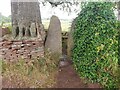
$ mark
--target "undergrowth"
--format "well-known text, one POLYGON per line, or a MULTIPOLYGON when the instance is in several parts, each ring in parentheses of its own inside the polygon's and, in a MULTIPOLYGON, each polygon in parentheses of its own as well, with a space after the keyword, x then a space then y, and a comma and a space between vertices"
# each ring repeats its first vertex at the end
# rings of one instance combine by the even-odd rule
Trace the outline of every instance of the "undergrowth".
POLYGON ((44 88, 49 87, 49 88, 53 86, 55 83, 55 79, 54 77, 56 73, 58 64, 58 55, 56 54, 52 55, 51 53, 47 52, 45 55, 45 57, 39 58, 32 60, 28 61, 22 60, 22 59, 17 62, 11 62, 3 61, 2 64, 2 72, 3 80, 7 80, 6 85, 2 85, 5 87, 24 88, 44 88), (10 86, 6 86, 8 82, 11 82, 11 85, 10 86))

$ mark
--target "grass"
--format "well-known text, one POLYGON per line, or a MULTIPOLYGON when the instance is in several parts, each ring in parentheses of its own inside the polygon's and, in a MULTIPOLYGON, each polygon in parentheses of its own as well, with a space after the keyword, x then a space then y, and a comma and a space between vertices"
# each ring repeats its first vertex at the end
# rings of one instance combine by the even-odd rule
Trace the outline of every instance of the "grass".
POLYGON ((23 88, 48 88, 53 87, 56 82, 55 81, 55 76, 57 72, 58 60, 58 56, 57 54, 51 55, 52 54, 48 52, 46 53, 44 58, 40 58, 28 61, 27 62, 23 60, 19 60, 18 62, 11 62, 3 61, 2 64, 2 71, 3 81, 5 81, 5 85, 2 86, 6 87, 23 88), (11 83, 9 86, 9 82, 11 83))
MULTIPOLYGON (((69 32, 71 24, 71 22, 69 21, 61 20, 62 33, 63 32, 69 32)), ((45 29, 48 29, 50 20, 42 20, 43 26, 44 24, 45 29)))

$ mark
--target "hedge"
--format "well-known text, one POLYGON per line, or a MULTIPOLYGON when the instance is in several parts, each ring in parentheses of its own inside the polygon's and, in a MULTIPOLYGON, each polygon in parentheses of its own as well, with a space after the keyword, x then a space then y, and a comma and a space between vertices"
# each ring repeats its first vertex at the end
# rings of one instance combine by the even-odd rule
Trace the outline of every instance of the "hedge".
POLYGON ((86 78, 90 81, 94 83, 99 83, 105 87, 106 88, 114 88, 118 87, 117 84, 118 82, 116 74, 118 71, 118 22, 114 14, 114 9, 113 11, 114 4, 110 2, 87 2, 89 3, 85 4, 78 16, 75 20, 75 24, 74 28, 73 37, 74 46, 72 52, 72 58, 74 65, 74 66, 78 73, 81 77, 86 78))

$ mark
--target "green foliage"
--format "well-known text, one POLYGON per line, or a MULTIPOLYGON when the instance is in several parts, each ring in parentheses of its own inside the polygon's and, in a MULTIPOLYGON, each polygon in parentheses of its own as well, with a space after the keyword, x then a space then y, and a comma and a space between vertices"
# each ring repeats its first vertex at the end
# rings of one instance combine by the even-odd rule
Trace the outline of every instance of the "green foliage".
MULTIPOLYGON (((118 39, 119 44, 118 47, 118 52, 120 52, 120 21, 117 23, 119 24, 118 29, 119 33, 118 31, 119 34, 118 39)), ((118 63, 120 66, 120 57, 118 57, 118 63)), ((118 53, 118 56, 120 56, 120 53, 118 53)))
POLYGON ((3 27, 4 21, 3 23, 2 21, 0 26, 3 27))
POLYGON ((3 16, 0 12, 0 23, 5 22, 6 23, 10 23, 11 21, 11 15, 7 17, 5 16, 3 16))
POLYGON ((74 64, 75 69, 77 70, 81 77, 86 78, 93 82, 97 82, 103 85, 104 87, 109 88, 114 88, 118 87, 117 84, 118 80, 117 79, 116 73, 118 69, 118 24, 116 18, 113 11, 114 4, 110 2, 90 2, 86 4, 85 5, 76 19, 75 18, 75 23, 73 35, 74 44, 73 51, 73 56, 72 56, 74 64))
POLYGON ((10 24, 9 23, 6 27, 8 28, 10 33, 12 33, 12 25, 10 24))
POLYGON ((4 28, 8 28, 10 33, 12 32, 11 17, 11 15, 7 17, 2 15, 0 12, 0 27, 4 28))

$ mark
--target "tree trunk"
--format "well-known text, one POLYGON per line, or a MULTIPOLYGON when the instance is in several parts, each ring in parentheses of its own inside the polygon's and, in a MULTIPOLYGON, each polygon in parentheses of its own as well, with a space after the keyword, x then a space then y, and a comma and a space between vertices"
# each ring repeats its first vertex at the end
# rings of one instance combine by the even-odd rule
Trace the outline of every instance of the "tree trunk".
POLYGON ((25 36, 29 36, 31 35, 31 30, 32 30, 33 30, 32 32, 34 32, 36 35, 37 37, 37 28, 36 24, 38 24, 40 28, 40 24, 42 23, 41 20, 40 9, 38 0, 32 0, 32 2, 21 2, 18 0, 18 2, 13 2, 14 0, 11 1, 12 13, 12 23, 13 29, 12 31, 14 39, 17 35, 18 36, 21 38, 25 36), (32 29, 31 28, 31 25, 33 25, 33 22, 35 25, 34 30, 32 26, 32 29))
POLYGON ((18 22, 18 17, 17 19, 18 12, 17 14, 18 10, 18 2, 13 2, 12 0, 11 5, 11 10, 12 16, 11 14, 12 20, 12 33, 15 38, 17 36, 17 32, 18 22))

